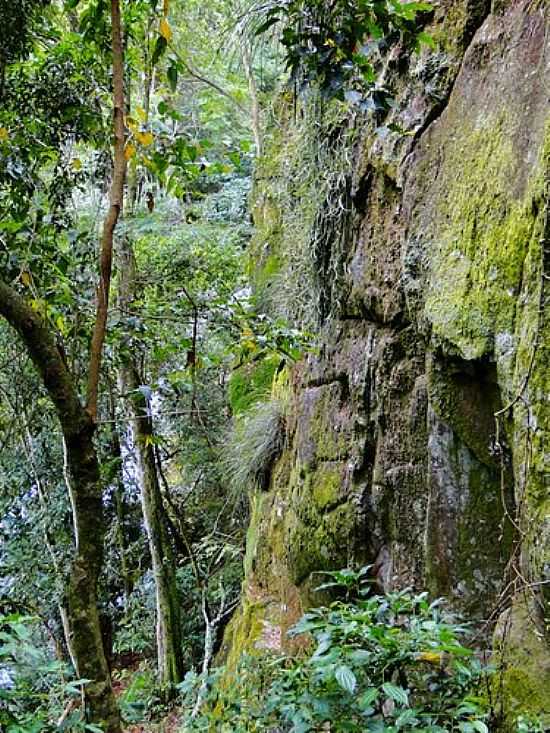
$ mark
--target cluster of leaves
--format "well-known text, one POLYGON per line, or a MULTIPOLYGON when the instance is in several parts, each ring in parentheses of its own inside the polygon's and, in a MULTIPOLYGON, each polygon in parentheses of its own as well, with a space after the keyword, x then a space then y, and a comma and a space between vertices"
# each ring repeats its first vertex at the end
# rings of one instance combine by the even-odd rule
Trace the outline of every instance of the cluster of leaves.
POLYGON ((124 669, 115 674, 115 682, 125 690, 120 697, 120 708, 122 717, 125 722, 131 724, 142 722, 154 710, 160 706, 161 702, 158 694, 159 692, 156 682, 154 670, 148 662, 141 662, 136 670, 124 669))
POLYGON ((66 202, 69 193, 78 182, 77 170, 65 153, 76 142, 89 139, 102 128, 98 104, 97 79, 90 71, 90 58, 78 45, 77 37, 71 36, 49 47, 46 53, 38 53, 29 61, 10 66, 4 81, 4 95, 0 112, 0 183, 15 201, 8 200, 10 212, 20 221, 28 214, 32 195, 41 190, 46 193, 51 208, 56 213, 66 202))
POLYGON ((265 21, 256 32, 263 33, 276 24, 281 23, 283 28, 280 40, 284 48, 286 63, 293 81, 301 87, 316 85, 326 97, 343 99, 363 105, 367 109, 388 107, 388 94, 382 89, 376 89, 376 62, 388 48, 402 42, 405 46, 418 48, 420 43, 431 43, 431 39, 419 29, 419 14, 429 12, 432 8, 431 3, 369 0, 337 0, 328 4, 322 0, 287 0, 282 3, 273 3, 267 11, 265 21))
MULTIPOLYGON (((203 730, 216 720, 217 730, 224 730, 225 721, 231 720, 231 730, 236 732, 274 730, 298 733, 323 729, 330 724, 330 731, 371 731, 379 733, 396 733, 400 731, 423 731, 427 733, 488 733, 487 721, 489 712, 482 696, 486 672, 474 653, 461 642, 467 630, 442 609, 441 601, 429 602, 426 593, 415 594, 409 590, 372 596, 366 588, 353 600, 340 600, 308 612, 290 632, 290 636, 308 638, 311 643, 304 657, 271 660, 262 666, 249 660, 239 672, 237 686, 225 694, 223 684, 217 689, 216 702, 196 724, 203 730)), ((367 573, 346 570, 333 574, 330 582, 321 586, 324 591, 336 585, 349 595, 367 573)))
POLYGON ((312 347, 312 334, 289 326, 283 319, 273 318, 264 313, 256 313, 253 304, 247 304, 244 309, 240 303, 236 303, 233 309, 233 320, 242 327, 240 341, 236 349, 237 360, 239 365, 258 361, 277 354, 289 362, 297 361, 303 353, 312 347))
MULTIPOLYGON (((6 65, 26 55, 30 50, 32 34, 43 10, 49 4, 51 0, 0 0, 0 16, 2 20, 2 25, 0 31, 0 72, 3 76, 3 71, 6 65)), ((4 81, 0 78, 0 85, 4 81)), ((0 99, 2 95, 0 86, 0 99)))
POLYGON ((86 731, 101 733, 99 729, 84 722, 78 705, 65 717, 60 725, 54 725, 53 717, 63 712, 63 708, 71 699, 80 700, 85 680, 72 680, 65 663, 51 659, 37 636, 36 619, 15 614, 0 617, 0 729, 6 733, 46 733, 50 731, 86 731))
POLYGON ((486 712, 479 696, 484 670, 471 651, 459 642, 465 630, 439 612, 439 602, 429 603, 426 594, 412 595, 408 590, 383 596, 373 596, 351 604, 338 602, 307 614, 293 630, 292 635, 308 633, 316 640, 317 647, 307 661, 280 679, 271 704, 285 710, 285 716, 297 730, 309 730, 326 718, 336 721, 336 730, 364 730, 392 733, 399 731, 420 731, 439 733, 454 730, 464 733, 487 733, 486 712))

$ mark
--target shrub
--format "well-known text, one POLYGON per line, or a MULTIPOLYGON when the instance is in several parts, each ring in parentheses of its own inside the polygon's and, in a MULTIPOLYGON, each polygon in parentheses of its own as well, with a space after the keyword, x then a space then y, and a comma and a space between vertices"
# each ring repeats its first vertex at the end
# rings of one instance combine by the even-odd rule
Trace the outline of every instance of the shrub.
POLYGON ((483 702, 485 671, 473 651, 461 644, 467 630, 444 610, 441 601, 430 602, 426 593, 416 594, 408 590, 372 596, 363 588, 355 600, 350 600, 353 585, 359 583, 366 574, 346 570, 331 574, 332 580, 320 587, 344 586, 348 597, 308 612, 290 632, 291 636, 308 635, 312 643, 306 653, 299 658, 245 659, 229 682, 212 687, 210 706, 187 730, 247 732, 302 733, 321 730, 384 733, 403 731, 487 733, 488 706, 483 702))
POLYGON ((0 617, 0 730, 4 733, 45 733, 56 730, 101 732, 95 726, 87 725, 83 719, 79 705, 83 686, 88 680, 72 680, 70 671, 67 665, 50 657, 36 618, 14 614, 0 617), (66 707, 62 725, 58 726, 54 721, 59 718, 65 707, 72 700, 76 704, 66 707))

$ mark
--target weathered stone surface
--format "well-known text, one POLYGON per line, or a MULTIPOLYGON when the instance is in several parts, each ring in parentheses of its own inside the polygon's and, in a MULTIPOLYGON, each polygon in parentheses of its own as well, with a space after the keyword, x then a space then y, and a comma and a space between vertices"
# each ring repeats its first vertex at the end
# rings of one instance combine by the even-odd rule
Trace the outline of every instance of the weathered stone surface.
MULTIPOLYGON (((338 174, 329 180, 308 147, 301 151, 300 119, 283 114, 257 182, 257 286, 266 303, 273 303, 286 269, 301 263, 299 291, 295 313, 297 324, 316 313, 319 348, 294 368, 288 383, 287 447, 274 468, 269 491, 254 499, 247 557, 245 603, 232 628, 249 628, 250 608, 269 625, 267 631, 258 623, 237 646, 285 644, 284 632, 312 600, 317 571, 370 561, 382 587, 414 585, 443 595, 487 632, 515 595, 528 594, 538 613, 523 619, 538 642, 536 664, 548 664, 549 571, 550 561, 548 436, 550 393, 548 277, 550 271, 548 208, 550 145, 548 100, 550 80, 550 22, 547 4, 523 0, 488 2, 442 2, 431 29, 439 48, 413 59, 406 69, 396 56, 384 72, 393 82, 399 105, 391 118, 411 133, 376 136, 370 122, 346 120, 339 108, 330 119, 339 119, 344 151, 334 148, 338 174), (293 179, 283 187, 284 174, 293 179)), ((521 656, 522 677, 533 678, 529 655, 521 656)), ((510 647, 523 643, 519 634, 509 634, 510 647)), ((291 291, 286 291, 287 313, 292 315, 291 291)))

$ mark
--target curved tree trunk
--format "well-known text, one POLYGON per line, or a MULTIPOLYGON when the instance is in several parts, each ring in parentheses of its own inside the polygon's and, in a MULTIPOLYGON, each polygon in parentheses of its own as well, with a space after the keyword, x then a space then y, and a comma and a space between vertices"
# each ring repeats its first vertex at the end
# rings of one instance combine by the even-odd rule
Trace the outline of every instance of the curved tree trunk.
POLYGON ((63 433, 70 484, 75 534, 75 546, 68 586, 66 603, 69 632, 69 645, 74 659, 78 677, 90 680, 85 689, 85 698, 89 719, 109 733, 120 733, 120 720, 102 642, 97 605, 97 584, 103 556, 103 543, 105 531, 99 466, 93 440, 95 427, 93 421, 80 402, 73 380, 50 332, 41 316, 31 308, 21 296, 8 285, 0 281, 0 313, 20 335, 33 362, 56 409, 63 433))

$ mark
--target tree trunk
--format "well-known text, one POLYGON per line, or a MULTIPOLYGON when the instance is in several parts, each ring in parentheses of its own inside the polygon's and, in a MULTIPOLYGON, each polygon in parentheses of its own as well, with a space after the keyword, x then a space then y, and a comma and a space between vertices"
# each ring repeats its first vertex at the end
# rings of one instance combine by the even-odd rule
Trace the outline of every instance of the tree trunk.
MULTIPOLYGON (((175 573, 175 559, 167 529, 155 458, 152 420, 147 398, 140 390, 141 382, 135 359, 128 358, 121 368, 119 374, 120 385, 130 418, 131 438, 145 524, 152 562, 156 593, 156 631, 159 680, 168 697, 173 692, 174 686, 183 679, 181 613, 175 573)), ((119 302, 122 312, 126 311, 133 301, 135 286, 135 262, 131 245, 126 239, 121 245, 119 268, 119 302)))
POLYGON ((24 298, 5 283, 0 281, 0 313, 20 335, 33 362, 56 409, 62 430, 65 446, 75 533, 75 546, 67 592, 68 641, 75 664, 78 677, 90 680, 85 689, 85 699, 88 716, 94 724, 102 726, 107 733, 120 733, 120 720, 102 642, 97 605, 97 584, 103 556, 103 543, 105 531, 99 466, 93 440, 95 426, 90 416, 80 403, 75 385, 51 333, 40 315, 27 304, 24 298))
POLYGON ((244 39, 241 42, 241 52, 243 67, 248 84, 251 98, 251 125, 256 148, 256 156, 260 157, 262 153, 261 116, 260 106, 256 81, 254 75, 251 52, 248 40, 244 39))
POLYGON ((119 427, 116 423, 116 417, 115 398, 113 386, 109 379, 109 396, 110 418, 112 426, 112 431, 109 446, 113 468, 106 480, 113 486, 113 502, 116 516, 115 537, 119 552, 120 572, 124 593, 124 608, 126 613, 129 598, 133 590, 133 579, 128 560, 128 542, 125 530, 125 521, 127 517, 127 505, 124 488, 123 461, 120 438, 119 427))
POLYGON ((113 97, 114 163, 110 195, 110 204, 104 221, 100 249, 100 275, 97 290, 97 300, 96 315, 90 349, 90 362, 88 374, 87 410, 95 421, 97 413, 100 374, 107 323, 112 269, 113 242, 115 229, 122 211, 126 172, 124 111, 125 110, 124 75, 124 54, 122 36, 120 5, 119 0, 111 0, 112 43, 113 97))
POLYGON ((97 585, 103 559, 103 544, 105 529, 99 467, 92 437, 95 428, 90 420, 87 425, 85 421, 78 432, 64 435, 71 490, 75 535, 75 552, 67 592, 67 612, 70 630, 70 648, 77 667, 77 677, 92 680, 86 687, 85 697, 90 719, 110 732, 117 733, 120 729, 119 715, 111 684, 110 674, 104 650, 97 604, 97 585))

